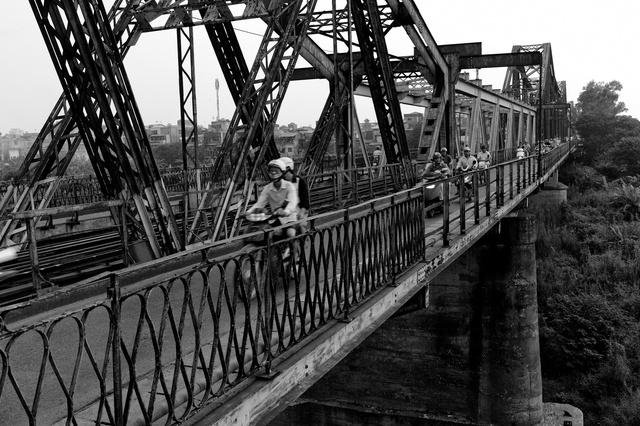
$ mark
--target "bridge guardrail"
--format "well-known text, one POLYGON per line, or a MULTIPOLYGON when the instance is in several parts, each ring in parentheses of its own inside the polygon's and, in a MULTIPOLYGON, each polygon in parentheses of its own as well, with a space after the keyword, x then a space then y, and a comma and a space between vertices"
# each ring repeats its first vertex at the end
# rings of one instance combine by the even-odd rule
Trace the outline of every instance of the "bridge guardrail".
MULTIPOLYGON (((311 232, 295 239, 272 244, 261 250, 223 259, 208 259, 208 246, 199 250, 202 262, 178 274, 148 283, 123 286, 127 272, 112 274, 108 293, 77 309, 31 323, 12 331, 5 327, 0 337, 0 398, 2 415, 9 415, 9 407, 13 407, 12 418, 34 421, 43 413, 77 421, 86 415, 80 408, 90 405, 97 410, 92 421, 126 425, 136 417, 146 424, 167 413, 175 422, 185 419, 192 412, 259 371, 269 372, 272 359, 293 348, 328 322, 348 315, 350 310, 380 288, 391 283, 399 273, 424 258, 424 246, 421 190, 413 189, 352 209, 346 209, 313 218, 311 232), (260 255, 270 260, 261 279, 253 273, 251 279, 258 288, 256 299, 247 299, 248 284, 238 272, 244 259, 254 264, 260 255), (309 248, 302 251, 300 263, 282 263, 282 252, 287 245, 292 251, 296 243, 309 248), (20 368, 26 363, 40 366, 33 381, 31 368, 20 368), (63 398, 67 405, 53 404, 51 399, 63 398), (21 351, 30 347, 28 357, 21 351)), ((4 325, 11 324, 10 316, 21 309, 15 308, 3 311, 4 325)))
MULTIPOLYGON (((272 360, 297 346, 332 321, 348 318, 350 311, 425 256, 426 247, 438 241, 446 248, 451 235, 467 233, 467 224, 478 224, 482 214, 487 216, 526 189, 536 185, 572 147, 568 144, 541 157, 533 156, 494 166, 483 186, 478 185, 479 171, 472 171, 474 202, 465 202, 462 174, 442 181, 458 183, 462 196, 456 213, 446 184, 442 227, 432 231, 426 229, 422 186, 358 205, 311 218, 311 231, 294 239, 270 244, 265 248, 220 259, 214 254, 221 242, 176 255, 176 259, 192 256, 179 271, 162 269, 167 259, 140 265, 109 275, 109 290, 77 307, 49 311, 36 318, 20 316, 29 309, 28 304, 1 309, 2 327, 0 338, 0 410, 5 418, 23 418, 34 423, 39 416, 54 415, 60 422, 86 420, 124 425, 136 418, 146 425, 167 415, 171 422, 181 422, 206 405, 255 374, 272 374, 272 360), (250 279, 238 273, 244 261, 254 264, 262 257, 269 264, 259 276, 253 267, 250 279), (282 262, 284 248, 294 253, 295 244, 302 246, 299 262, 282 262), (250 284, 258 288, 255 300, 248 297, 250 284), (139 279, 145 272, 159 276, 149 281, 139 279)), ((240 243, 242 236, 223 244, 240 243)))

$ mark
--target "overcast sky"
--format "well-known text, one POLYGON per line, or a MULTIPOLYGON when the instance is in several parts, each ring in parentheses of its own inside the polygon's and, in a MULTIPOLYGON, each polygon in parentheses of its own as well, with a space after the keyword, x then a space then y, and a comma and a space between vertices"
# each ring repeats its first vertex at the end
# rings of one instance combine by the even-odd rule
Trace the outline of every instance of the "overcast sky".
MULTIPOLYGON (((443 1, 415 0, 437 44, 482 42, 484 54, 511 52, 512 46, 551 43, 556 80, 566 81, 569 101, 576 101, 581 90, 591 80, 607 82, 613 80, 619 80, 623 87, 619 99, 627 105, 629 115, 640 118, 640 79, 637 74, 640 63, 640 22, 640 0, 617 0, 610 3, 592 0, 540 0, 533 2, 458 0, 443 1)), ((14 127, 31 132, 39 132, 62 90, 28 2, 3 0, 3 21, 0 25, 0 132, 5 133, 14 127)), ((125 65, 146 125, 157 123, 176 123, 179 117, 175 30, 144 34, 125 59, 125 65)), ((196 29, 196 80, 198 104, 198 123, 205 125, 218 116, 214 83, 216 77, 220 79, 220 118, 231 118, 234 107, 202 27, 196 29)), ((277 120, 279 124, 315 125, 328 92, 328 82, 292 82, 277 120)), ((238 24, 238 33, 248 61, 252 63, 263 28, 253 20, 238 24)), ((501 89, 506 69, 478 71, 483 84, 491 84, 501 89)), ((410 43, 398 37, 388 48, 393 54, 410 55, 412 51, 410 43)), ((359 120, 376 120, 368 100, 358 100, 359 120)), ((331 1, 319 0, 321 10, 330 8, 331 1)))

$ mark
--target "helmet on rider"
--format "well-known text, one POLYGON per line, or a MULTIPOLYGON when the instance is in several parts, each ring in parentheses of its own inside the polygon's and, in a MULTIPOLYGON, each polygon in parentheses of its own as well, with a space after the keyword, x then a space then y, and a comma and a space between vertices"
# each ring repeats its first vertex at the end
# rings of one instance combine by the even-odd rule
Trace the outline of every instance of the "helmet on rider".
POLYGON ((442 147, 440 150, 440 152, 442 152, 446 154, 448 151, 446 147, 442 147))
POLYGON ((470 150, 471 151, 469 146, 465 146, 463 150, 464 153, 469 152, 470 154, 470 150))
POLYGON ((286 172, 287 168, 284 162, 280 159, 274 159, 269 162, 267 166, 268 168, 268 173, 271 180, 277 180, 281 179, 286 172))
POLYGON ((293 172, 294 170, 294 161, 289 157, 280 157, 279 161, 280 160, 285 164, 287 171, 289 171, 293 172))

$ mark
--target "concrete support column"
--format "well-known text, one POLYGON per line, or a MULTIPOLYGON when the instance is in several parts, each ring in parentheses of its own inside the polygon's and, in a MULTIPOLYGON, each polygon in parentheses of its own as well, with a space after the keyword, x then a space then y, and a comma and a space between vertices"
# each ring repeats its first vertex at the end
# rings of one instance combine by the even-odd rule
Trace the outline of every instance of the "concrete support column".
POLYGON ((269 426, 308 425, 366 425, 375 424, 387 426, 412 425, 484 425, 533 426, 542 422, 543 412, 537 317, 535 243, 536 236, 533 216, 519 214, 505 219, 430 282, 430 306, 426 309, 390 318, 277 418, 269 426))
POLYGON ((567 201, 567 186, 559 182, 559 174, 557 169, 542 186, 540 192, 528 198, 532 205, 558 205, 567 201))
POLYGON ((502 219, 500 232, 484 244, 480 252, 480 280, 482 284, 482 310, 479 316, 482 332, 480 352, 471 353, 471 362, 478 365, 478 422, 502 425, 535 425, 541 422, 543 417, 542 386, 538 326, 535 244, 536 238, 535 217, 526 213, 502 219))

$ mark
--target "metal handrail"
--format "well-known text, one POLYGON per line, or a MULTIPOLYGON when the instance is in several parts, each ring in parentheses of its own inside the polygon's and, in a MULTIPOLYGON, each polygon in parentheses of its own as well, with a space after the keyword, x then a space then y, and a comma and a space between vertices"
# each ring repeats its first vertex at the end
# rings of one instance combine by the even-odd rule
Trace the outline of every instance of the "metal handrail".
POLYGON ((540 157, 532 156, 493 166, 490 172, 472 171, 474 201, 466 203, 462 175, 445 178, 443 226, 433 233, 426 232, 423 186, 310 218, 311 231, 292 239, 277 241, 270 237, 266 247, 222 257, 215 255, 221 246, 242 242, 242 236, 109 274, 108 291, 71 308, 63 307, 29 318, 25 313, 31 309, 29 303, 2 309, 0 337, 0 416, 34 422, 42 418, 72 422, 90 417, 92 422, 114 424, 115 419, 148 424, 166 415, 171 423, 181 423, 197 411, 255 374, 270 374, 273 360, 298 346, 333 322, 348 318, 351 311, 425 257, 428 242, 446 247, 452 234, 460 234, 506 204, 506 197, 516 201, 534 189, 573 146, 568 144, 540 157), (282 260, 286 249, 293 253, 301 246, 297 263, 282 260), (460 185, 461 198, 450 197, 449 182, 460 185), (483 188, 478 185, 479 172, 488 175, 483 188), (182 264, 180 268, 167 270, 165 265, 182 264), (249 274, 243 274, 243 265, 251 265, 249 274), (453 212, 454 202, 460 202, 460 209, 453 212), (252 287, 256 288, 255 300, 250 297, 252 287), (66 404, 50 403, 61 398, 66 404), (145 273, 154 278, 144 280, 145 273))

